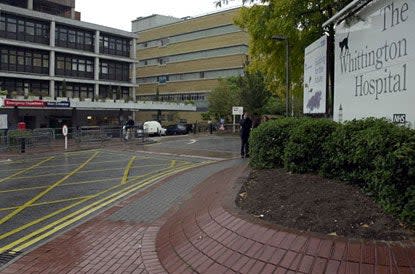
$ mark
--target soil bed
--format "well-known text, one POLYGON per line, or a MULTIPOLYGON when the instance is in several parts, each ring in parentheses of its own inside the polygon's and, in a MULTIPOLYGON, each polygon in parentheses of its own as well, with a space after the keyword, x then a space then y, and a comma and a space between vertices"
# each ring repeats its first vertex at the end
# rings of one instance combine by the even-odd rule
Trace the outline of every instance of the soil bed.
POLYGON ((414 232, 404 229, 398 221, 386 213, 367 196, 363 192, 359 187, 309 174, 291 174, 282 169, 275 169, 271 170, 252 170, 249 180, 244 183, 236 200, 238 206, 249 213, 264 220, 290 228, 327 234, 356 238, 393 241, 413 238, 414 232))

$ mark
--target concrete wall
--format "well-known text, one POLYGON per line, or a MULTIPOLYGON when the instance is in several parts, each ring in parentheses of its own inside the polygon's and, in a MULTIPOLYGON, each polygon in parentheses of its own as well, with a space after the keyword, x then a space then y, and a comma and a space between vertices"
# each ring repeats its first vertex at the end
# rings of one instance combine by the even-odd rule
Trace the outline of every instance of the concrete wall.
POLYGON ((132 32, 139 32, 153 28, 169 24, 180 21, 182 21, 182 19, 170 16, 167 16, 156 14, 146 17, 140 17, 135 20, 132 21, 132 32))

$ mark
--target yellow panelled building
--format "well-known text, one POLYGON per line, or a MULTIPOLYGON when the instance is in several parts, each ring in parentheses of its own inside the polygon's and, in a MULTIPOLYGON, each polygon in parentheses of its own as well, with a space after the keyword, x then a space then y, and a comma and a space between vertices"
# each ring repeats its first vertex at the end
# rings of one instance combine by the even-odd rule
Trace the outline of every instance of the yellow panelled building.
POLYGON ((202 120, 200 114, 207 111, 208 104, 207 99, 209 92, 217 86, 219 79, 243 74, 243 67, 247 59, 248 49, 248 34, 232 23, 239 10, 239 8, 219 12, 197 17, 176 18, 168 16, 156 15, 138 18, 132 22, 133 32, 137 33, 137 44, 136 49, 138 62, 136 70, 138 87, 136 91, 137 100, 144 101, 166 101, 192 103, 197 105, 197 112, 170 112, 144 111, 137 113, 136 119, 142 121, 160 119, 163 125, 171 124, 179 122, 192 123, 202 120))

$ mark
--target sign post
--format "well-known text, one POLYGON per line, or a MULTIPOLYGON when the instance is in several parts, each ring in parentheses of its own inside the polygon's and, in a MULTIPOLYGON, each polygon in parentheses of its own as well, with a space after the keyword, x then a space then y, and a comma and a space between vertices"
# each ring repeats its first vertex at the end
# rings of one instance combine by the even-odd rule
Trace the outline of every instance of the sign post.
POLYGON ((68 144, 67 138, 68 132, 68 127, 65 125, 63 125, 62 129, 62 133, 65 138, 65 150, 67 150, 68 144))
POLYGON ((235 131, 236 121, 236 115, 243 115, 243 107, 241 106, 236 106, 232 107, 233 123, 233 133, 235 133, 236 129, 235 131))

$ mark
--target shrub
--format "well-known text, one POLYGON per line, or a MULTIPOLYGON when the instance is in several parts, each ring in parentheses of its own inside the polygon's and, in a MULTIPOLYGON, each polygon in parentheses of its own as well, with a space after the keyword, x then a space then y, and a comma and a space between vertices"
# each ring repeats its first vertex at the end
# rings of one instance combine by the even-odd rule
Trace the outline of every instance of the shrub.
POLYGON ((292 129, 303 121, 296 118, 282 118, 280 119, 274 120, 263 123, 257 128, 252 131, 249 139, 250 149, 250 163, 253 168, 268 168, 283 167, 283 158, 285 147, 287 143, 292 129))
POLYGON ((374 161, 385 156, 388 152, 393 150, 396 137, 395 131, 398 127, 383 119, 368 118, 363 120, 355 120, 348 122, 336 129, 324 145, 324 156, 326 160, 321 169, 322 174, 328 177, 333 177, 354 182, 364 186, 370 174, 374 169, 374 161))
POLYGON ((319 171, 321 166, 325 160, 322 154, 323 145, 328 137, 336 130, 338 124, 331 120, 323 119, 304 119, 304 121, 292 129, 289 140, 284 151, 284 167, 290 171, 301 173, 319 171))

